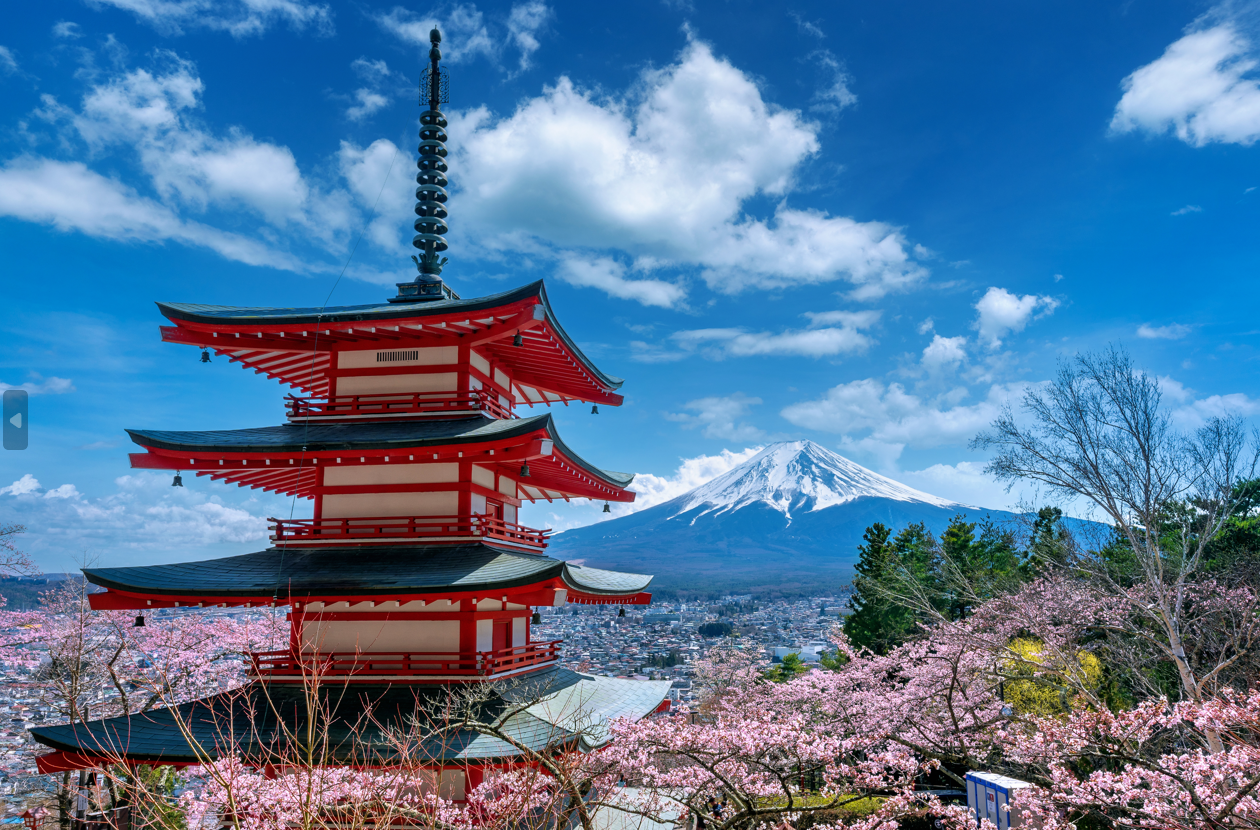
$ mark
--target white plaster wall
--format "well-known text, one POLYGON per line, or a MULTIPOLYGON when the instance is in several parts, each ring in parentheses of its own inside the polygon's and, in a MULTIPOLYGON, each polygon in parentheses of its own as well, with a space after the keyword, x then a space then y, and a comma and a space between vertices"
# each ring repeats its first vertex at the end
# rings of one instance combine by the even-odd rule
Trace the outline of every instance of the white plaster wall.
POLYGON ((505 495, 515 498, 517 495, 516 482, 504 476, 500 476, 499 481, 498 490, 505 495))
POLYGON ((324 484, 328 486, 349 486, 371 484, 427 483, 458 482, 458 465, 453 463, 393 464, 384 465, 339 467, 335 465, 325 467, 324 484))
POLYGON ((425 493, 378 493, 356 494, 331 494, 323 496, 322 518, 391 517, 428 516, 455 516, 458 512, 458 493, 454 491, 425 493))
POLYGON ((483 652, 491 651, 493 646, 493 620, 476 620, 476 651, 483 652))
POLYGON ((522 617, 517 617, 512 619, 512 637, 511 642, 513 646, 521 646, 526 645, 526 620, 522 617))
POLYGON ((459 620, 371 620, 365 621, 306 621, 302 627, 302 642, 304 650, 318 650, 322 652, 379 652, 454 653, 459 652, 459 620))
POLYGON ((493 470, 479 465, 472 465, 472 482, 491 490, 495 490, 495 475, 493 470))
POLYGON ((369 375, 341 377, 336 379, 337 395, 362 395, 395 393, 454 392, 457 388, 457 374, 444 373, 414 374, 369 375))
POLYGON ((379 366, 436 365, 452 365, 458 363, 458 346, 442 346, 440 347, 358 350, 342 351, 338 353, 338 368, 374 368, 379 366), (419 353, 416 360, 400 361, 378 361, 377 353, 389 351, 415 351, 419 353))

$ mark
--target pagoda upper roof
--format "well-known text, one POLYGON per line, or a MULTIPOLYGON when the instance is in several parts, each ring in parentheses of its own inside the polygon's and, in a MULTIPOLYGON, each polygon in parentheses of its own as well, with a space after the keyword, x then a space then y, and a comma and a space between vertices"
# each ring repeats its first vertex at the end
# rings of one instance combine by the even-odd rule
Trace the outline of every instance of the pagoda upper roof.
MULTIPOLYGON (((350 688, 333 682, 319 686, 320 703, 311 707, 304 684, 256 684, 171 708, 89 722, 31 728, 36 741, 60 752, 39 759, 41 771, 57 771, 87 760, 107 763, 125 759, 137 763, 188 765, 234 754, 253 764, 282 763, 293 755, 287 736, 304 734, 305 719, 317 711, 327 735, 330 764, 385 765, 392 763, 454 763, 516 758, 525 753, 507 742, 466 727, 423 742, 405 757, 399 757, 397 734, 423 718, 416 718, 418 710, 431 712, 436 722, 449 704, 449 689, 440 685, 361 685, 350 688), (200 746, 201 755, 191 747, 190 738, 200 746)), ((494 684, 476 715, 486 723, 501 722, 500 727, 514 741, 534 752, 566 744, 588 749, 607 741, 605 722, 618 717, 642 718, 656 709, 668 693, 669 681, 639 681, 588 675, 553 666, 509 684, 494 684)))
POLYGON ((484 297, 395 304, 388 303, 335 307, 235 307, 187 303, 156 303, 163 314, 177 325, 163 328, 163 340, 206 347, 269 376, 315 395, 327 395, 330 353, 348 349, 398 348, 469 344, 485 350, 494 361, 510 367, 522 401, 529 404, 581 400, 619 405, 623 399, 615 392, 625 381, 599 370, 558 323, 541 280, 519 288, 484 297), (519 347, 511 342, 519 331, 524 339, 519 347), (277 353, 290 353, 288 360, 277 353))
MULTIPOLYGON (((516 589, 549 586, 566 589, 571 600, 594 602, 636 599, 651 583, 652 576, 585 567, 542 555, 504 549, 482 542, 462 545, 321 547, 306 549, 290 546, 219 559, 129 567, 83 569, 87 581, 132 598, 182 599, 185 605, 198 602, 236 604, 269 602, 274 596, 284 604, 291 600, 356 601, 373 598, 403 599, 423 595, 479 594, 486 598, 516 589)), ((97 593, 93 606, 146 607, 147 602, 107 601, 97 593)), ((156 602, 152 605, 169 605, 173 602, 156 602)))
POLYGON ((131 455, 133 467, 188 470, 270 490, 307 496, 314 481, 311 464, 319 457, 347 453, 347 465, 361 461, 354 453, 368 453, 373 464, 388 456, 400 462, 410 449, 440 450, 438 457, 469 457, 470 451, 481 448, 478 464, 519 463, 524 456, 503 451, 533 439, 552 442, 549 451, 527 458, 535 467, 530 479, 519 482, 530 499, 573 496, 625 500, 634 498, 625 488, 634 480, 634 474, 601 469, 581 458, 560 439, 550 412, 524 419, 495 419, 484 416, 454 419, 433 419, 364 423, 298 424, 216 431, 127 430, 133 441, 151 452, 131 455), (289 467, 268 467, 262 479, 257 468, 271 458, 299 455, 305 463, 289 467), (224 457, 242 466, 218 465, 224 457))

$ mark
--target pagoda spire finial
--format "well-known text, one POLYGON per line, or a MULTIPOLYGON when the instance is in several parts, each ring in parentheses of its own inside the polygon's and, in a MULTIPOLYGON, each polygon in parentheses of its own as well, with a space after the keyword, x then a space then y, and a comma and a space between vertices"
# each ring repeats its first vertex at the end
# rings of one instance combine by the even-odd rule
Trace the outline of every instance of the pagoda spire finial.
POLYGON ((428 107, 420 115, 419 148, 414 230, 413 245, 421 252, 412 258, 420 273, 413 282, 397 284, 400 293, 389 302, 409 302, 445 299, 453 293, 443 285, 440 275, 447 259, 438 255, 449 247, 444 236, 447 232, 447 165, 445 160, 448 153, 445 143, 448 139, 445 129, 448 123, 439 106, 449 102, 448 75, 439 65, 441 33, 435 26, 430 33, 429 66, 422 75, 420 83, 420 105, 428 107))

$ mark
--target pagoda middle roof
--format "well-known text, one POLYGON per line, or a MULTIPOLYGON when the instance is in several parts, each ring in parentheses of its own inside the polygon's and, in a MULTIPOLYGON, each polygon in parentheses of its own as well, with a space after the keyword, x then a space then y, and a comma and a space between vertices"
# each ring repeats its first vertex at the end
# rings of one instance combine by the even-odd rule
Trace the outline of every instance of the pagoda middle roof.
MULTIPOLYGON (((570 463, 601 482, 605 490, 592 494, 601 498, 633 497, 633 493, 620 493, 634 480, 634 474, 605 470, 582 459, 561 440, 550 413, 519 419, 495 419, 483 416, 454 419, 403 420, 384 422, 316 424, 301 423, 219 431, 126 430, 136 444, 177 460, 169 462, 133 455, 133 467, 199 469, 188 456, 203 454, 258 455, 301 455, 307 458, 320 453, 394 451, 402 455, 407 449, 459 447, 540 436, 552 442, 552 454, 541 463, 534 479, 520 482, 548 498, 560 498, 571 475, 564 473, 570 463)), ((298 468, 290 472, 278 467, 265 488, 308 496, 309 468, 298 468)), ((575 479, 569 492, 580 497, 588 497, 575 479)), ((215 476, 231 479, 232 471, 213 469, 215 476)), ((479 463, 494 463, 494 457, 488 457, 479 463)), ((236 475, 246 476, 252 473, 246 469, 236 475)))
POLYGON ((575 399, 620 405, 622 398, 614 392, 624 384, 623 379, 601 371, 582 351, 558 323, 541 280, 522 287, 484 297, 395 304, 387 303, 334 307, 237 307, 188 303, 157 303, 161 313, 177 325, 163 330, 163 339, 206 347, 279 380, 318 395, 327 394, 328 352, 340 349, 407 348, 422 344, 473 342, 490 352, 495 360, 512 368, 523 403, 533 404, 575 399), (276 352, 306 353, 305 360, 277 361, 276 352), (518 332, 524 336, 521 346, 510 345, 518 332))
MULTIPOLYGON (((525 753, 510 743, 466 727, 438 736, 417 735, 405 755, 400 753, 397 733, 408 734, 409 724, 428 722, 416 713, 429 712, 437 723, 450 701, 445 685, 362 685, 349 688, 332 682, 318 687, 319 703, 311 707, 304 684, 255 684, 175 707, 95 721, 33 728, 31 733, 39 743, 65 753, 107 762, 125 759, 136 763, 191 764, 235 754, 257 765, 293 758, 289 736, 302 734, 311 710, 320 713, 330 764, 368 765, 461 763, 515 758, 525 753), (200 746, 200 753, 190 745, 189 737, 200 746)), ((496 723, 513 741, 534 752, 576 741, 585 750, 607 741, 606 722, 617 717, 641 718, 654 711, 668 693, 669 681, 639 681, 588 675, 555 666, 507 683, 494 683, 474 714, 480 722, 496 723)))
POLYGON ((653 576, 584 567, 546 556, 500 548, 483 542, 459 545, 322 547, 305 549, 292 546, 219 559, 131 567, 89 568, 82 571, 90 583, 134 596, 233 599, 335 599, 347 597, 402 596, 449 592, 493 592, 555 580, 575 595, 610 598, 635 596, 647 588, 653 576))

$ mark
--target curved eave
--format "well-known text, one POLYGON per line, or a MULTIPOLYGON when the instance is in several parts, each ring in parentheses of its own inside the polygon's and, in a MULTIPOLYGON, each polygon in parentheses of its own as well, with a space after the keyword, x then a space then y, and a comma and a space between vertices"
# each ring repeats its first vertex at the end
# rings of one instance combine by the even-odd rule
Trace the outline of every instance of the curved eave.
POLYGON ((126 430, 133 441, 150 452, 131 456, 133 468, 184 470, 266 490, 308 496, 315 480, 313 470, 319 459, 346 456, 347 465, 382 462, 385 457, 401 459, 419 449, 434 453, 446 462, 460 458, 482 464, 538 462, 536 477, 519 482, 534 492, 526 497, 532 500, 572 497, 633 501, 634 492, 626 490, 635 474, 600 469, 572 451, 559 436, 550 413, 514 421, 479 418, 452 420, 425 420, 359 424, 291 424, 242 430, 196 431, 126 430))
POLYGON ((127 567, 83 569, 87 582, 107 589, 88 598, 96 610, 141 609, 196 605, 283 605, 313 601, 359 603, 392 600, 401 604, 421 599, 446 598, 453 602, 503 595, 522 605, 554 605, 559 597, 575 602, 616 601, 627 604, 645 604, 651 599, 644 592, 653 577, 581 567, 546 556, 499 548, 485 543, 454 545, 414 545, 270 549, 232 557, 177 563, 127 567))
POLYGON ((566 562, 560 578, 571 592, 594 597, 622 598, 643 593, 652 581, 653 575, 636 574, 612 571, 575 565, 566 562))
POLYGON ((375 546, 303 549, 298 547, 276 548, 238 556, 181 563, 128 567, 82 569, 87 582, 130 595, 215 602, 239 600, 267 601, 274 598, 284 605, 293 600, 314 600, 387 597, 394 598, 440 594, 444 596, 527 589, 546 590, 563 572, 564 562, 549 557, 502 549, 483 543, 457 545, 375 546))
MULTIPOLYGON (((398 348, 400 335, 384 330, 386 324, 401 325, 409 321, 434 323, 447 320, 471 322, 474 315, 506 316, 493 326, 508 325, 484 343, 511 365, 513 355, 503 349, 503 341, 509 341, 518 328, 510 323, 511 315, 535 305, 542 309, 542 322, 600 390, 591 396, 575 395, 576 399, 619 405, 622 398, 615 393, 625 381, 602 371, 588 358, 561 326, 549 302, 542 280, 519 288, 482 298, 433 301, 424 303, 364 305, 328 308, 252 308, 157 302, 159 310, 180 329, 209 336, 218 333, 234 334, 231 340, 163 335, 165 339, 205 346, 250 366, 276 362, 250 358, 251 349, 264 356, 275 351, 299 353, 312 350, 300 341, 269 338, 240 337, 241 333, 279 332, 305 326, 347 327, 358 348, 398 348)), ((309 375, 323 376, 327 365, 308 364, 289 372, 260 371, 302 388, 323 387, 309 375)), ((478 336, 477 324, 464 329, 455 325, 443 330, 444 340, 452 342, 460 335, 478 336)), ((325 351, 347 341, 346 332, 338 332, 321 345, 325 351)))

